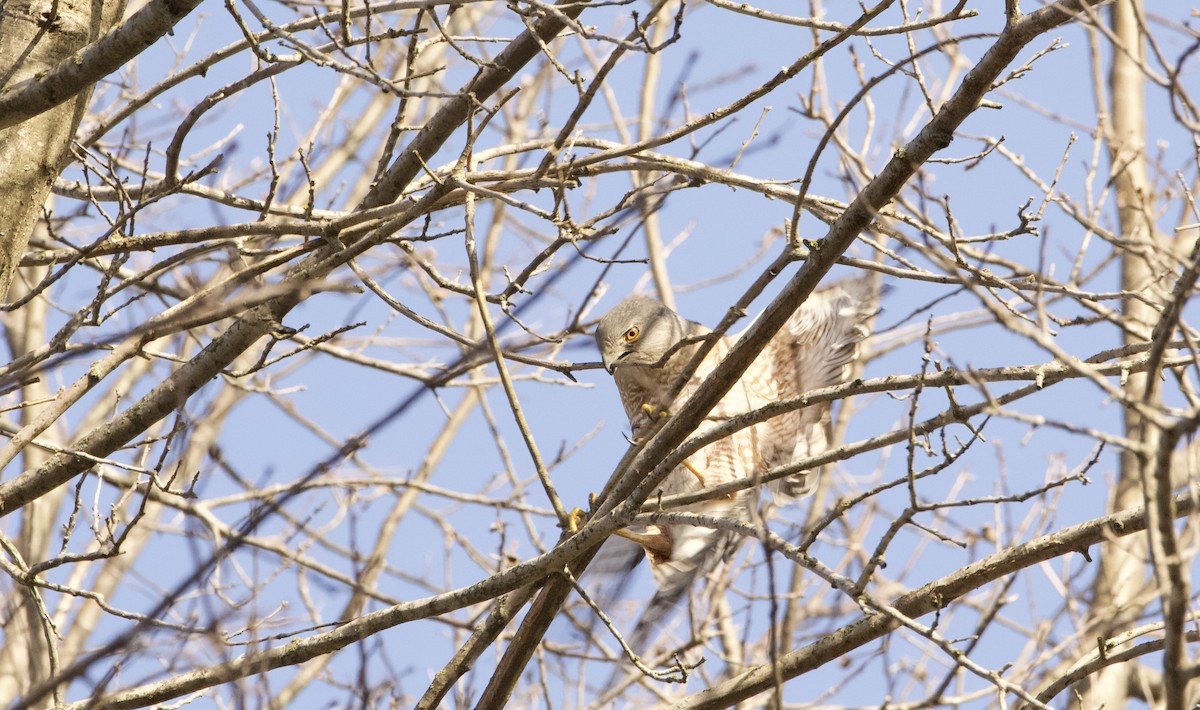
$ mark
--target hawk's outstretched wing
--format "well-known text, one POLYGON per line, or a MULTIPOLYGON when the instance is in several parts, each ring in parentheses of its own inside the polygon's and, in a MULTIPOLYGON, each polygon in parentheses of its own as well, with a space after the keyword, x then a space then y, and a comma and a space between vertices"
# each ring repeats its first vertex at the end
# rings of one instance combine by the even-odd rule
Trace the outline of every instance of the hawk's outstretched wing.
MULTIPOLYGON (((698 435, 737 416, 779 401, 795 399, 810 391, 844 382, 878 306, 878 279, 867 277, 841 282, 811 295, 695 430, 698 435)), ((605 366, 612 371, 635 437, 643 432, 651 417, 675 413, 726 356, 736 339, 728 336, 717 343, 673 400, 668 401, 669 388, 686 367, 698 345, 690 344, 672 350, 685 338, 709 332, 706 328, 684 319, 654 299, 636 296, 621 302, 601 320, 596 335, 605 366)), ((758 478, 773 469, 823 453, 830 445, 831 403, 825 402, 797 409, 737 431, 698 450, 665 478, 660 489, 664 495, 695 492, 731 481, 758 478)), ((697 577, 705 575, 723 560, 736 542, 727 532, 690 525, 651 525, 618 533, 644 547, 659 589, 632 635, 635 651, 697 577)), ((745 492, 715 497, 679 509, 710 516, 747 520, 751 497, 745 492)), ((809 492, 816 477, 809 472, 802 472, 772 483, 770 489, 781 502, 809 492)))
MULTIPOLYGON (((767 345, 759 359, 770 362, 770 381, 750 380, 747 387, 756 395, 755 408, 774 402, 793 400, 811 391, 844 383, 859 352, 859 344, 868 336, 868 322, 877 312, 878 287, 870 277, 837 283, 832 287, 814 292, 767 345)), ((758 440, 763 472, 822 454, 830 447, 832 403, 822 402, 788 412, 764 422, 758 440)), ((810 493, 815 484, 815 475, 803 472, 771 483, 769 487, 779 503, 810 493)))

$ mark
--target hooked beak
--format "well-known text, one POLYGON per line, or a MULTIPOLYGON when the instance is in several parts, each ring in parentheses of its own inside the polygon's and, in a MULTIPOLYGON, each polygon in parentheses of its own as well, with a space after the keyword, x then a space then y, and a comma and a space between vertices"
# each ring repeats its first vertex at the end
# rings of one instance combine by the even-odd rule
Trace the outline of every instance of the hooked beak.
POLYGON ((615 365, 629 353, 627 352, 613 353, 605 352, 602 355, 602 363, 605 370, 611 375, 614 373, 615 365))

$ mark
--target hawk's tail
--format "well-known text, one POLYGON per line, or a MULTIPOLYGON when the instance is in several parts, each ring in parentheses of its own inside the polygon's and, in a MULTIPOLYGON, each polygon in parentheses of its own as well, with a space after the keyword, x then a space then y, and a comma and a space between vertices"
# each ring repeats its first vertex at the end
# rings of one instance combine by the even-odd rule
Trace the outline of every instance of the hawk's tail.
POLYGON ((707 576, 734 554, 741 537, 729 532, 686 526, 674 526, 691 531, 703 531, 709 534, 703 549, 696 549, 690 557, 665 563, 671 567, 669 573, 661 574, 659 569, 655 570, 655 579, 659 587, 638 619, 627 640, 631 649, 639 655, 648 654, 651 634, 661 632, 663 622, 669 619, 683 597, 692 587, 695 580, 707 576))
MULTIPOLYGON (((652 571, 658 589, 645 608, 627 639, 631 649, 640 655, 649 651, 648 643, 652 633, 658 632, 696 580, 706 577, 734 553, 741 538, 736 534, 718 529, 698 526, 673 524, 667 527, 672 539, 672 554, 668 560, 652 560, 652 571)), ((717 517, 745 520, 747 516, 748 497, 744 495, 738 495, 730 499, 725 498, 707 501, 696 512, 717 517)))

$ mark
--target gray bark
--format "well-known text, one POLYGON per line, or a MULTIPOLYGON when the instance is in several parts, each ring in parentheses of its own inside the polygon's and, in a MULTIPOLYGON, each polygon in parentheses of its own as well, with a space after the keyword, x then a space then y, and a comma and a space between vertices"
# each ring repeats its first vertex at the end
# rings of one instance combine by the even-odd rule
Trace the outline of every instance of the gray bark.
MULTIPOLYGON (((66 164, 70 143, 91 94, 92 84, 87 84, 68 99, 29 119, 0 131, 0 193, 6 196, 5 208, 0 211, 0 301, 6 297, 34 226, 40 217, 54 180, 66 164)), ((107 0, 91 3, 80 0, 59 0, 53 3, 36 0, 17 0, 4 4, 0 19, 0 88, 8 88, 26 80, 41 78, 60 62, 100 36, 119 19, 124 9, 124 0, 107 0)))

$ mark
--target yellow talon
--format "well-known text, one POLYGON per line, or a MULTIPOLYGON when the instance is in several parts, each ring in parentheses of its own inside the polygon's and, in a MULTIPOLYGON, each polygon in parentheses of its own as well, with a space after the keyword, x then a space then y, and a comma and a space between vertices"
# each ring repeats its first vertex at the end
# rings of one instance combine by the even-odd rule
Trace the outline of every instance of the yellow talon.
POLYGON ((653 404, 647 403, 641 404, 641 408, 649 417, 657 417, 661 419, 667 418, 671 416, 670 412, 664 409, 660 411, 653 404))
POLYGON ((566 524, 566 528, 571 535, 576 534, 585 520, 587 514, 578 507, 574 507, 567 515, 566 524))

